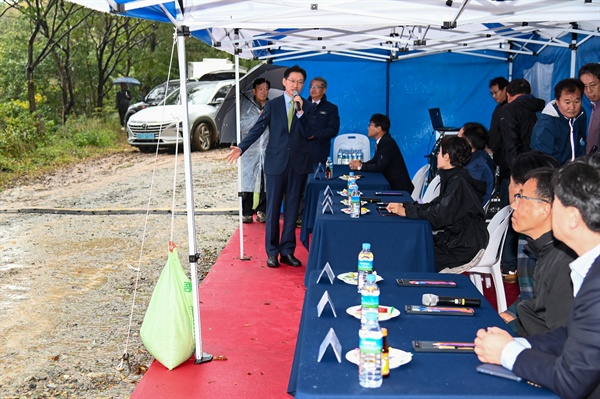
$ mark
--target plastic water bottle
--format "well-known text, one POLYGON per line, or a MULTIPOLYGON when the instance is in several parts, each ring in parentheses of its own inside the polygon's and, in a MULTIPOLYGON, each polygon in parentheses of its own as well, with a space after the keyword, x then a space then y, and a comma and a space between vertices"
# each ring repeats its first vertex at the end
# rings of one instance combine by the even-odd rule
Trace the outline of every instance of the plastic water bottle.
POLYGON ((349 155, 347 151, 345 149, 342 153, 342 164, 347 165, 349 164, 349 155))
POLYGON ((379 301, 380 291, 376 283, 376 276, 371 273, 366 276, 366 282, 361 292, 361 325, 364 325, 366 322, 366 316, 370 313, 374 313, 378 318, 379 308, 379 301))
POLYGON ((342 149, 339 149, 337 153, 337 162, 336 162, 338 165, 343 163, 343 153, 342 149))
POLYGON ((367 313, 365 326, 360 328, 359 335, 359 348, 360 352, 359 371, 359 382, 362 387, 369 388, 379 388, 382 384, 382 343, 383 339, 382 332, 378 323, 377 314, 371 313, 367 313))
POLYGON ((361 293, 364 286, 366 282, 367 275, 373 272, 373 262, 374 256, 371 251, 371 247, 370 243, 362 243, 362 250, 358 256, 358 271, 357 276, 358 292, 361 293))
POLYGON ((361 161, 362 162, 364 157, 362 149, 359 149, 357 155, 357 160, 361 161))
POLYGON ((356 180, 354 176, 354 172, 352 171, 350 171, 348 177, 349 175, 347 182, 347 189, 346 187, 347 193, 348 207, 350 207, 351 195, 351 185, 356 183, 356 180))
POLYGON ((331 179, 333 176, 333 165, 332 161, 330 157, 328 157, 326 163, 325 175, 326 179, 331 179))
POLYGON ((351 218, 359 218, 361 211, 361 204, 359 186, 355 183, 353 183, 350 188, 351 189, 350 196, 350 214, 351 218))

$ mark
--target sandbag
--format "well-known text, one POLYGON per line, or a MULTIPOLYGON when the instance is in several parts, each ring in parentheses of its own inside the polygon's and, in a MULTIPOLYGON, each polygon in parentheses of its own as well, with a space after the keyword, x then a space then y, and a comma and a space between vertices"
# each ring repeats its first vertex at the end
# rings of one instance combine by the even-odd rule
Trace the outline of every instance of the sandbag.
POLYGON ((171 370, 189 359, 195 351, 193 312, 193 299, 191 282, 185 273, 178 257, 177 249, 173 243, 169 243, 169 253, 167 262, 157 282, 149 304, 141 327, 140 334, 144 346, 153 357, 167 368, 171 370))

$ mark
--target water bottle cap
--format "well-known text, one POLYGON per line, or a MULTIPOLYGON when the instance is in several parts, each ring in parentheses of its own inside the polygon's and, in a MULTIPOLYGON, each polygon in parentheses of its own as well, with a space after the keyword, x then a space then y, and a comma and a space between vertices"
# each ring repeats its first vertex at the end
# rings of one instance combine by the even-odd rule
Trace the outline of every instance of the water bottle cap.
POLYGON ((370 273, 366 275, 367 282, 372 283, 374 283, 376 280, 376 276, 374 274, 370 273))
POLYGON ((350 171, 352 172, 349 172, 349 176, 354 176, 354 172, 350 171))
POLYGON ((378 319, 378 313, 372 312, 368 312, 365 316, 367 321, 377 321, 378 319))
POLYGON ((363 250, 370 250, 371 245, 369 244, 371 243, 363 243, 362 246, 363 250))

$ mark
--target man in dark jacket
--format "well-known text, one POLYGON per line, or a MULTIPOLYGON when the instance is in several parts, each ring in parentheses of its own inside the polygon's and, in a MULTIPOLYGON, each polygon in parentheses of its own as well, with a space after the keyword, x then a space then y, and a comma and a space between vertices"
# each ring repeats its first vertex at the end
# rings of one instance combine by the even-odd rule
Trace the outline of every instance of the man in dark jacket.
POLYGON ((403 190, 412 193, 414 188, 407 170, 406 165, 401 152, 396 142, 389 133, 390 121, 388 117, 382 114, 375 114, 371 117, 367 135, 377 141, 375 153, 372 159, 364 163, 359 160, 352 160, 349 165, 350 169, 367 172, 379 172, 383 174, 390 185, 392 190, 403 190))
MULTIPOLYGON (((502 162, 501 169, 508 168, 509 173, 516 156, 531 150, 530 141, 533 128, 537 120, 536 112, 543 111, 545 102, 531 95, 531 87, 528 81, 524 79, 516 79, 507 84, 507 91, 508 103, 503 107, 500 125, 502 136, 502 162)), ((517 236, 510 226, 505 241, 502 260, 502 272, 507 273, 516 271, 518 234, 517 236)), ((501 181, 500 194, 500 206, 509 205, 508 194, 509 179, 505 178, 501 181)), ((516 278, 512 278, 511 282, 516 282, 516 278)))
MULTIPOLYGON (((340 120, 337 106, 327 100, 326 94, 327 88, 327 81, 321 77, 314 77, 310 84, 310 96, 308 99, 314 106, 307 111, 307 134, 309 134, 309 145, 311 161, 315 169, 320 162, 325 167, 326 161, 330 154, 331 144, 331 140, 338 134, 340 126, 340 120)), ((302 186, 300 197, 300 201, 296 226, 301 226, 304 207, 304 192, 305 186, 302 186)))
POLYGON ((540 168, 530 172, 525 176, 526 181, 520 190, 511 206, 514 211, 512 215, 513 228, 516 232, 526 235, 528 243, 525 250, 531 252, 537 260, 533 277, 534 283, 534 296, 519 303, 517 307, 516 320, 512 321, 510 316, 505 312, 500 316, 514 328, 519 336, 528 336, 544 333, 556 327, 566 326, 573 299, 573 289, 570 280, 570 269, 568 264, 578 257, 572 250, 562 243, 555 240, 552 231, 552 201, 554 197, 554 191, 552 187, 552 177, 555 169, 547 168, 540 168))
POLYGON ((500 167, 500 179, 508 179, 510 174, 510 173, 507 167, 502 161, 502 138, 500 126, 501 115, 503 107, 508 103, 506 88, 509 82, 503 77, 496 77, 490 81, 489 87, 491 96, 498 103, 492 114, 489 131, 489 137, 488 148, 492 151, 495 164, 500 167))
POLYGON ((555 99, 546 105, 532 132, 531 148, 553 156, 562 166, 565 162, 586 154, 586 114, 582 107, 583 83, 577 79, 570 78, 562 80, 554 87, 555 99))
POLYGON ((485 182, 474 179, 464 167, 470 158, 471 149, 467 141, 463 138, 455 136, 449 136, 442 140, 437 159, 438 171, 441 179, 440 195, 429 203, 417 204, 390 203, 387 208, 389 212, 414 219, 425 219, 429 221, 433 230, 439 230, 434 236, 434 246, 436 271, 440 271, 446 268, 453 268, 470 262, 480 250, 486 247, 489 237, 485 222, 485 216, 481 202, 485 191, 485 182))
POLYGON ((314 77, 310 84, 310 95, 308 99, 314 106, 307 114, 307 126, 309 137, 309 145, 312 163, 315 167, 319 162, 324 166, 330 154, 331 144, 331 140, 338 134, 340 126, 340 120, 337 106, 329 101, 328 102, 326 94, 327 88, 327 81, 321 77, 314 77))
POLYGON ((537 119, 536 113, 542 111, 545 105, 544 100, 537 98, 530 94, 531 90, 529 82, 524 79, 516 79, 507 84, 507 91, 508 103, 503 107, 502 112, 500 125, 502 133, 503 151, 504 158, 509 169, 517 155, 531 150, 530 144, 532 131, 537 119))

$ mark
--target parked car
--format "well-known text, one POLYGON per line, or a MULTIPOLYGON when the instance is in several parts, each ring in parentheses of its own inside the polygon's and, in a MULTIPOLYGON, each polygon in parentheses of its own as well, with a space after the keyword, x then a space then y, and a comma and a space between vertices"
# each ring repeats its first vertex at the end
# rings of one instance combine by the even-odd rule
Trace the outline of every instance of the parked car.
MULTIPOLYGON (((182 125, 182 108, 179 91, 175 91, 157 106, 143 109, 131 116, 127 123, 128 143, 144 152, 154 152, 157 144, 161 147, 172 147, 183 144, 182 125)), ((188 105, 188 113, 189 117, 191 146, 192 151, 206 151, 213 147, 218 141, 218 133, 214 118, 228 91, 235 84, 234 80, 220 81, 187 82, 188 105)))
MULTIPOLYGON (((132 115, 145 108, 158 105, 162 100, 174 91, 179 90, 180 84, 180 79, 175 79, 160 84, 151 89, 142 101, 132 104, 129 106, 125 115, 125 122, 127 122, 132 115)), ((217 81, 235 79, 235 72, 230 70, 218 70, 216 71, 208 72, 198 78, 197 77, 188 79, 188 82, 205 81, 217 81)), ((246 71, 240 71, 240 78, 245 75, 246 71)))

